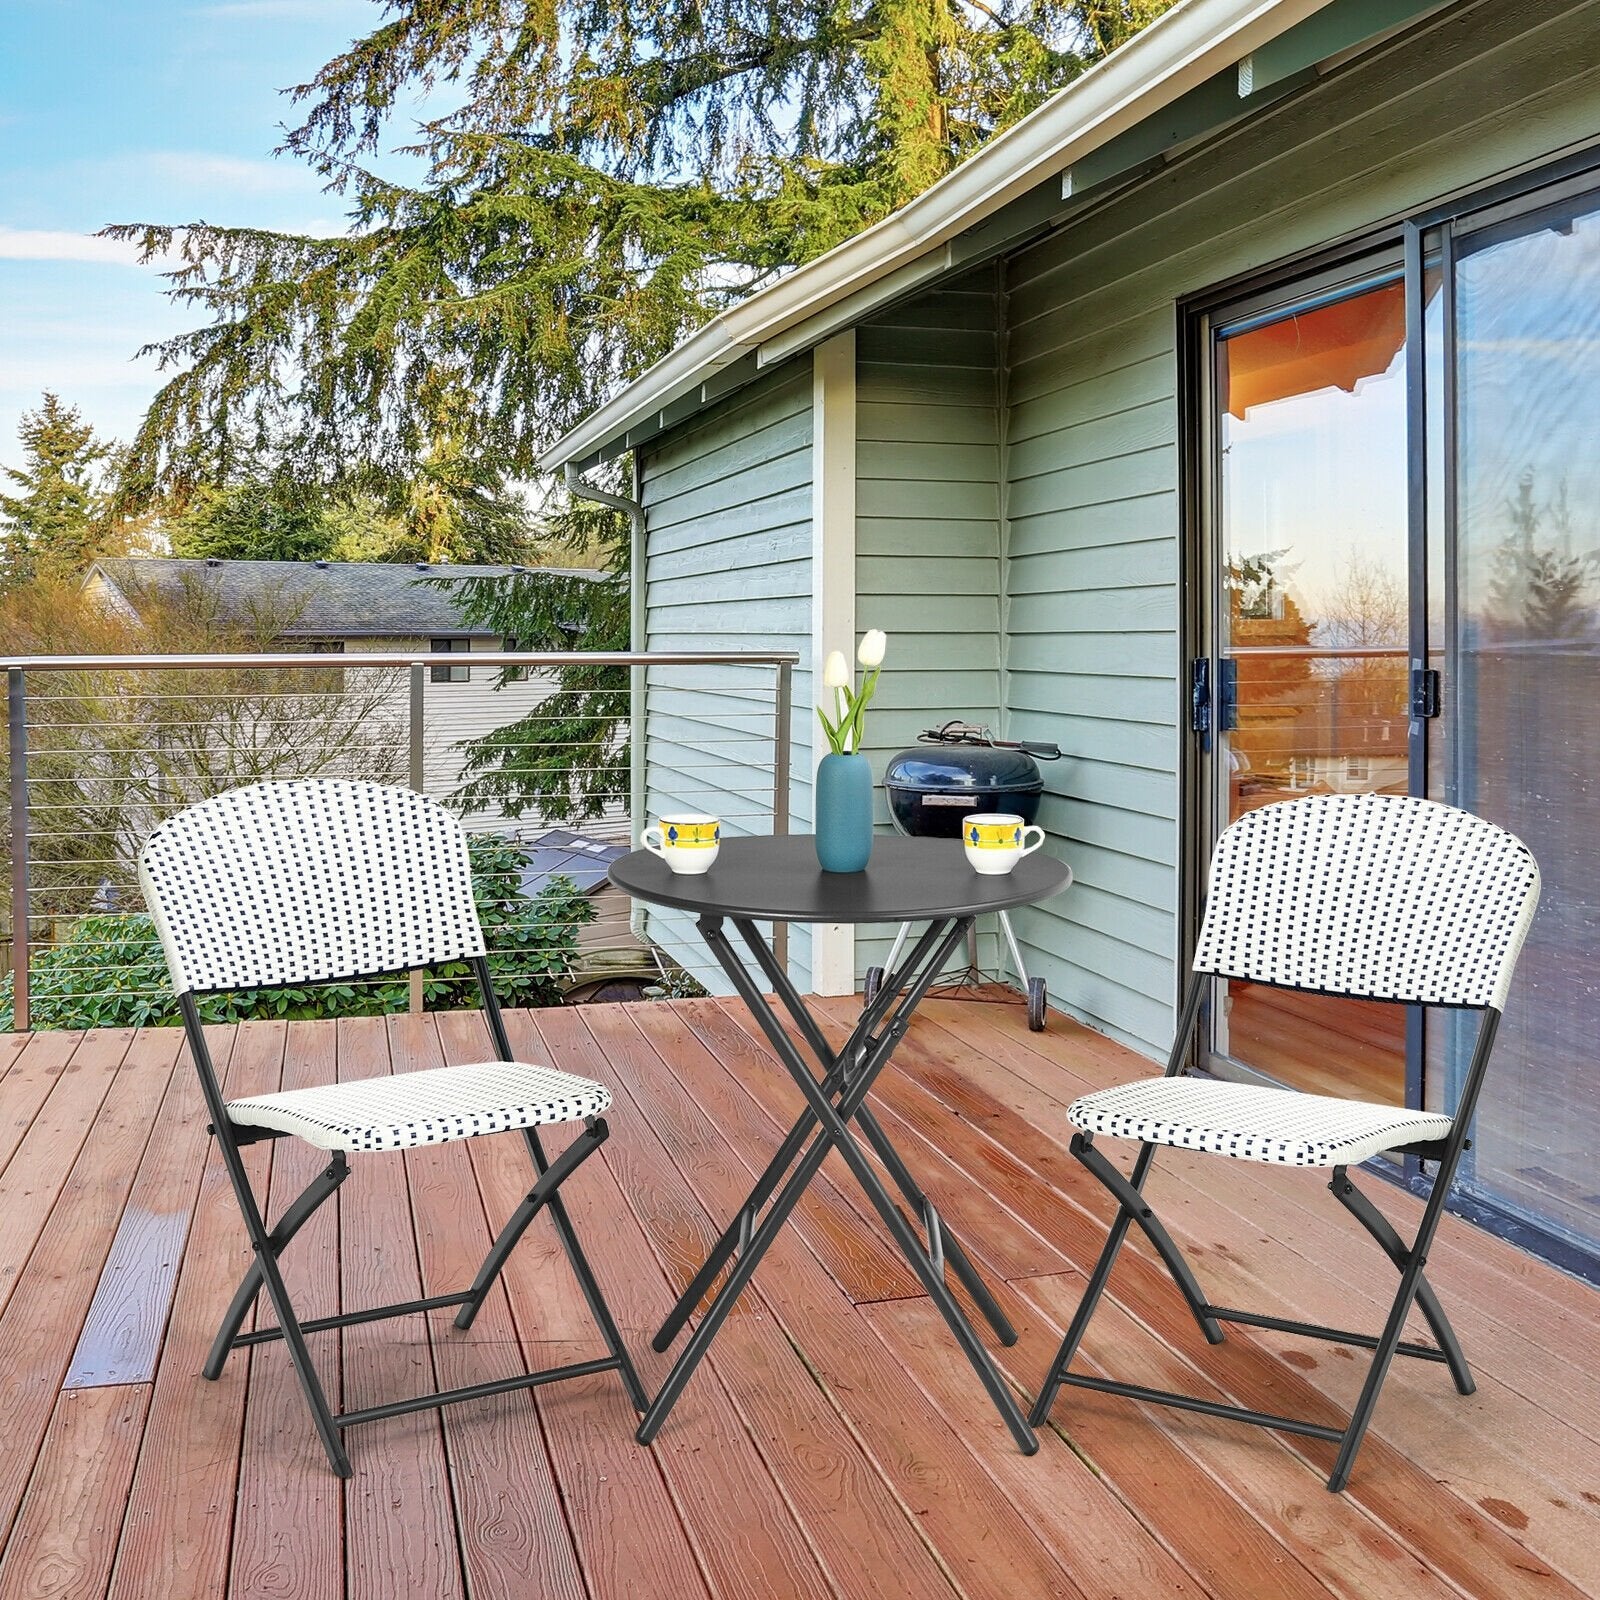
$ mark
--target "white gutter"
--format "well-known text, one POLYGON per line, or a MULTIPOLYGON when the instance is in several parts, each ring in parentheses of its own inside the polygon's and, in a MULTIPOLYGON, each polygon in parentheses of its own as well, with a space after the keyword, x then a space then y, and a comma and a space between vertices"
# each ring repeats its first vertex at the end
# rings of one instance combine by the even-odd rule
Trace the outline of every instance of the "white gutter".
MULTIPOLYGON (((551 471, 583 458, 651 419, 722 369, 778 339, 850 296, 861 295, 859 316, 878 299, 863 295, 958 235, 1327 5, 1332 0, 1185 0, 899 211, 711 320, 578 425, 540 458, 540 470, 551 471)), ((790 337, 773 348, 787 355, 808 342, 790 337)))

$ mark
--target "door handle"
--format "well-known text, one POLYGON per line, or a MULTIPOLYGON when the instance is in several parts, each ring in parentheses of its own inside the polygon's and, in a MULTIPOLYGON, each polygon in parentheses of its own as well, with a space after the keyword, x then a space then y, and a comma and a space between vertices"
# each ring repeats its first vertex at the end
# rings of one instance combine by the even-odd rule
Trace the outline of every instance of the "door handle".
POLYGON ((1211 658, 1198 656, 1190 661, 1190 715, 1191 731, 1199 736, 1203 753, 1209 753, 1211 748, 1212 709, 1211 686, 1211 658))

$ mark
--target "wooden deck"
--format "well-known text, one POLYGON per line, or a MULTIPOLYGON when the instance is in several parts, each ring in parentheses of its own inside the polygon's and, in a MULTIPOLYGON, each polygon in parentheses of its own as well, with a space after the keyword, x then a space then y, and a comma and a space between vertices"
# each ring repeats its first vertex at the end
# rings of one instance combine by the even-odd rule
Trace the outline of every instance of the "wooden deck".
MULTIPOLYGON (((226 1597, 805 1600, 1174 1596, 1269 1600, 1567 1597, 1600 1594, 1600 1295, 1453 1221, 1446 1226, 1431 1269, 1480 1375, 1478 1394, 1463 1401, 1434 1365, 1398 1363, 1347 1496, 1324 1491, 1330 1447, 1068 1390, 1035 1458, 1018 1455, 941 1325, 837 1163, 771 1254, 653 1450, 633 1445, 631 1413, 613 1374, 353 1430, 351 1483, 328 1474, 279 1346, 237 1356, 216 1385, 197 1368, 247 1254, 175 1029, 0 1040, 0 1596, 226 1597)), ((956 999, 929 1002, 878 1097, 885 1123, 1000 1291, 1023 1336, 1001 1359, 1020 1390, 1032 1391, 1102 1237, 1109 1206, 1066 1154, 1062 1105, 1078 1091, 1144 1070, 1142 1062, 1060 1019, 1034 1037, 1013 1005, 956 999)), ((613 1139, 567 1193, 648 1385, 666 1370, 647 1338, 793 1114, 797 1097, 729 1003, 702 1001, 514 1015, 518 1048, 614 1085, 613 1139)), ((319 1311, 459 1285, 527 1183, 518 1141, 503 1137, 368 1160, 291 1253, 291 1285, 319 1311)), ((1150 1189, 1221 1301, 1376 1326, 1390 1274, 1314 1177, 1171 1154, 1150 1189)), ((347 1330, 312 1340, 344 1406, 599 1353, 575 1285, 537 1225, 470 1335, 416 1319, 347 1330)), ((1121 1375, 1326 1419, 1357 1387, 1361 1366, 1344 1352, 1241 1329, 1210 1350, 1142 1246, 1126 1253, 1087 1353, 1121 1375)), ((455 1017, 219 1029, 216 1048, 235 1094, 482 1055, 480 1020, 455 1017)), ((314 1171, 315 1153, 287 1142, 248 1153, 279 1203, 314 1171)), ((1409 1225, 1415 1203, 1379 1185, 1379 1201, 1409 1225)))

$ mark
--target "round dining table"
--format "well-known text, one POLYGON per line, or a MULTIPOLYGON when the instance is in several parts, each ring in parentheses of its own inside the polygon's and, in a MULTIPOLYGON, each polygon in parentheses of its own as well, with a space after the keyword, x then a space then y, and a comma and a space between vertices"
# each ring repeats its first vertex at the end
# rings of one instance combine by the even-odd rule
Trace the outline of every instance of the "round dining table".
POLYGON ((1024 858, 1006 875, 981 875, 969 865, 960 841, 895 837, 877 838, 866 870, 842 874, 822 871, 809 834, 725 839, 712 868, 700 875, 675 874, 656 854, 637 849, 611 866, 610 881, 638 900, 694 913, 700 936, 806 1100, 805 1109, 653 1339, 658 1352, 670 1348, 726 1268, 727 1276, 707 1305, 637 1430, 641 1444, 653 1440, 768 1248, 833 1149, 838 1151, 941 1314, 1023 1453, 1032 1454, 1038 1441, 1005 1380, 951 1291, 947 1276, 953 1273, 1003 1345, 1015 1344, 1017 1335, 960 1243, 920 1187, 868 1104, 873 1083, 886 1070, 920 1003, 982 914, 1036 903, 1063 892, 1073 881, 1070 867, 1041 850, 1024 858), (923 931, 870 999, 842 1047, 833 1047, 759 925, 763 923, 923 925, 923 931), (901 1195, 898 1202, 868 1160, 863 1143, 875 1154, 901 1195), (754 975, 728 933, 730 926, 755 964, 754 975), (777 1008, 787 1013, 799 1040, 785 1027, 777 1008))

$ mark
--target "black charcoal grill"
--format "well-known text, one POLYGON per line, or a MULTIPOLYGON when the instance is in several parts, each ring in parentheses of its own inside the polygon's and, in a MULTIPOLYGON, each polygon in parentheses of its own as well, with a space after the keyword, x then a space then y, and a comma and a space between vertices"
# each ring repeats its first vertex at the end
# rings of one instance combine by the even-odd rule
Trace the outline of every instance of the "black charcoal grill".
MULTIPOLYGON (((959 839, 963 818, 976 812, 1017 814, 1028 824, 1037 817, 1044 786, 1037 761, 1061 759, 1056 744, 995 740, 986 728, 956 721, 922 733, 918 746, 895 755, 886 767, 884 783, 891 817, 899 832, 914 837, 959 839)), ((1045 1024, 1046 990, 1043 978, 1029 978, 1007 913, 997 913, 1015 968, 1027 994, 1029 1027, 1040 1032, 1045 1024)), ((910 927, 901 927, 887 963, 889 971, 897 967, 910 927)), ((874 967, 865 976, 869 1000, 882 984, 883 969, 874 967)))

